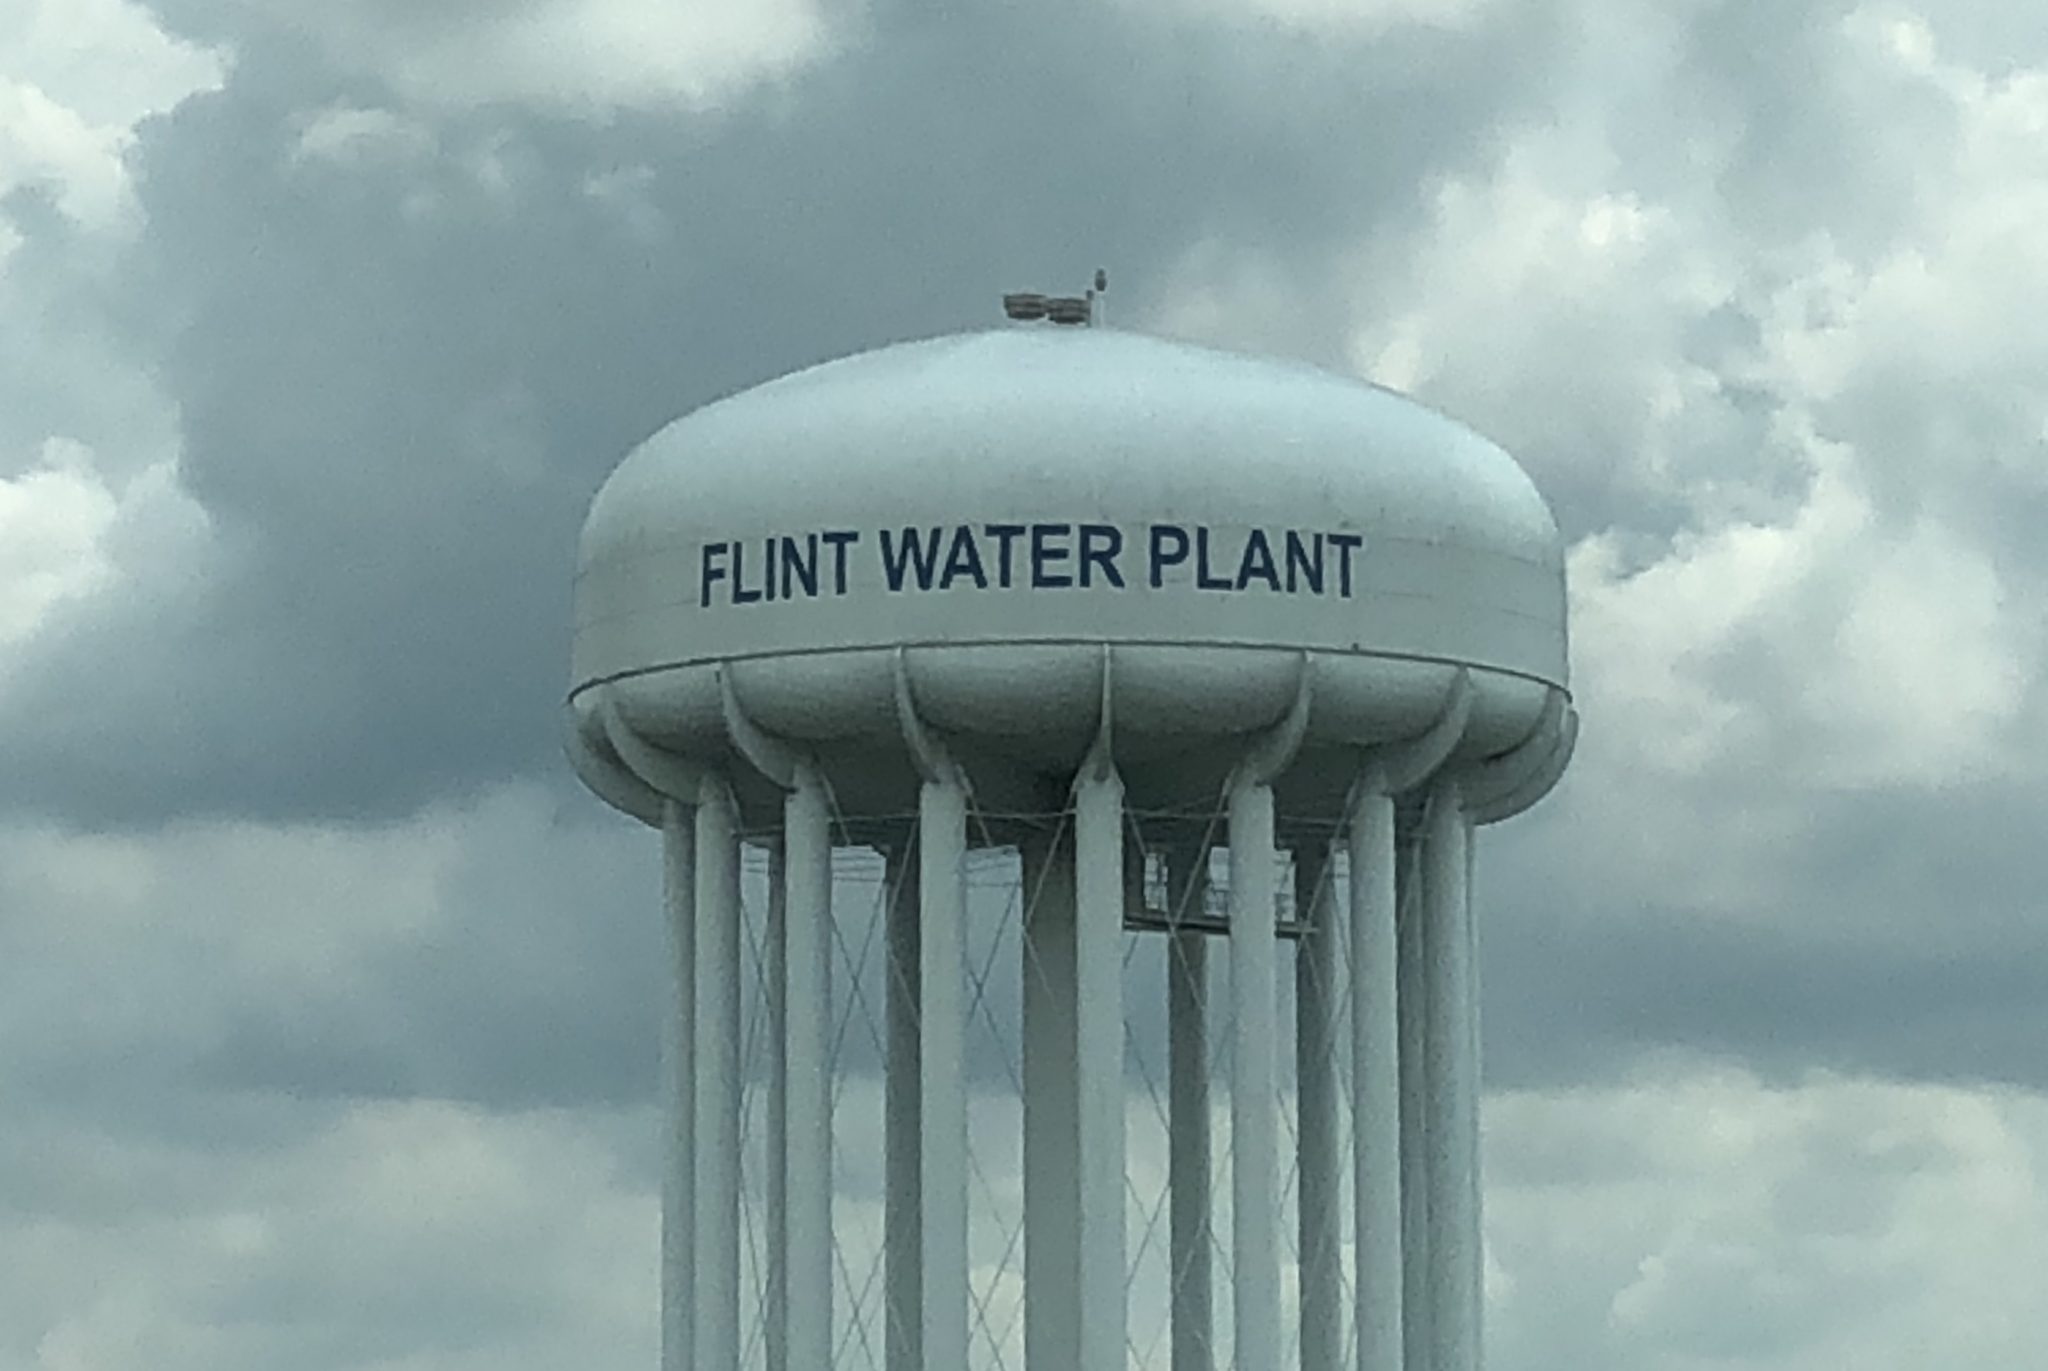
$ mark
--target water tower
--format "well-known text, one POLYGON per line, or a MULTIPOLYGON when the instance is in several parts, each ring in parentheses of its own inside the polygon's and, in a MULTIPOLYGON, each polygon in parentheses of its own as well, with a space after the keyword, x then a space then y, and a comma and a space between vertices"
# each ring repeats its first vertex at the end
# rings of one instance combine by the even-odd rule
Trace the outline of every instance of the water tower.
POLYGON ((1454 422, 1387 391, 1318 371, 1089 326, 1085 301, 1012 297, 1010 327, 884 348, 786 376, 684 416, 630 454, 597 497, 582 538, 568 722, 571 758, 597 795, 662 832, 676 993, 667 1046, 662 1351, 664 1371, 1162 1370, 1473 1371, 1481 1361, 1477 958, 1470 892, 1474 827, 1518 814, 1555 784, 1573 749, 1561 541, 1545 502, 1508 454, 1454 422))

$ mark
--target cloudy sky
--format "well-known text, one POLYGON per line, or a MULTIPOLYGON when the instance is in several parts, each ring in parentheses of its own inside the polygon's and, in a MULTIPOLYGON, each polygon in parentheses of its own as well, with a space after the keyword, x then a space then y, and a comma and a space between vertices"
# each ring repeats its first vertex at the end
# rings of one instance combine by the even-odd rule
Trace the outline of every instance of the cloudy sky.
POLYGON ((1496 1371, 2032 1371, 2048 1362, 2048 930, 2036 891, 2048 869, 2048 624, 2048 30, 2026 0, 1075 0, 927 5, 910 0, 0 0, 0 1371, 635 1368, 654 1364, 656 857, 652 840, 577 791, 556 751, 573 539, 588 497, 624 448, 682 408, 836 352, 990 321, 1001 289, 1076 287, 1101 262, 1127 326, 1301 358, 1407 389, 1470 420, 1525 459, 1571 538, 1576 680, 1587 732, 1571 777, 1542 809, 1485 837, 1490 1345, 1496 1371))

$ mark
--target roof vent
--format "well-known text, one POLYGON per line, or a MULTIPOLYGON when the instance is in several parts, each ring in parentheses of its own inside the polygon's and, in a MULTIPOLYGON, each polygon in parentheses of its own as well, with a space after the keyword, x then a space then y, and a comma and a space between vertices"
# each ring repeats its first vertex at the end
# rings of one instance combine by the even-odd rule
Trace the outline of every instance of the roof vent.
POLYGON ((1010 293, 1003 296, 1004 311, 1009 319, 1021 321, 1033 321, 1044 319, 1048 313, 1049 303, 1046 296, 1036 293, 1010 293))
POLYGON ((1009 319, 1022 322, 1048 321, 1061 325, 1085 325, 1101 323, 1100 298, 1107 288, 1106 270, 1098 269, 1094 274, 1094 286, 1081 296, 1050 296, 1033 292, 1014 292, 1003 295, 1004 312, 1009 319))

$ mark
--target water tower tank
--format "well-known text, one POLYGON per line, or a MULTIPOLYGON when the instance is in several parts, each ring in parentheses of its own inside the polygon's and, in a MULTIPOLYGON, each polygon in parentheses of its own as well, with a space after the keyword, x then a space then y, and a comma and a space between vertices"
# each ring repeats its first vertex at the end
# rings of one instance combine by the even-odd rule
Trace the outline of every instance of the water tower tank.
POLYGON ((594 791, 664 832, 678 990, 668 1058, 672 1118, 664 1242, 664 1367, 1081 1368, 1476 1368, 1480 1325, 1476 958, 1468 894, 1472 827, 1520 812, 1554 784, 1571 752, 1562 543, 1544 500, 1508 454, 1454 421, 1393 393, 1320 371, 1103 329, 1041 324, 900 345, 814 367, 696 410, 633 451, 601 490, 585 526, 576 586, 569 752, 594 791), (992 982, 1015 985, 1016 1229, 997 1266, 969 1238, 976 1208, 1010 1191, 980 1163, 982 1079, 964 1042, 1003 999, 992 982), (1131 1143, 1135 1043, 1162 1039, 1163 1167, 1131 1143), (974 873, 1002 869, 1015 890, 1016 936, 981 933, 974 873), (883 1153, 877 1223, 849 1199, 849 1154, 883 1153), (877 870, 872 962, 854 952, 862 861, 877 870), (861 1080, 880 1080, 873 1128, 849 1114, 861 1080), (874 1022, 872 1061, 850 1045, 855 1017, 874 1022), (1129 1198, 1153 1169, 1164 1175, 1154 1208, 1129 1198), (1133 980, 1134 955, 1157 953, 1157 986, 1133 980), (1210 945, 1224 947, 1221 995, 1210 996, 1210 945), (1227 1146, 1227 1198, 1210 1172, 1227 1146))

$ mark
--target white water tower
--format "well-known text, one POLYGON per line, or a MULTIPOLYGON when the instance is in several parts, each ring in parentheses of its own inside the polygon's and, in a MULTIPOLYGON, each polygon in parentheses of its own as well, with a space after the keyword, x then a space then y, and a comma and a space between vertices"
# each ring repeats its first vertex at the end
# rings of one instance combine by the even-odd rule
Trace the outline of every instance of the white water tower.
POLYGON ((676 993, 668 1045, 661 1351, 665 1371, 1239 1370, 1474 1371, 1482 1361, 1477 957, 1470 895, 1473 828, 1521 812, 1554 785, 1572 751, 1561 538, 1541 497, 1507 453, 1399 395, 1318 371, 1084 326, 1069 303, 1046 321, 886 348, 808 369, 697 410, 645 442, 613 474, 589 513, 578 570, 569 747, 580 776, 605 800, 663 832, 676 993))

